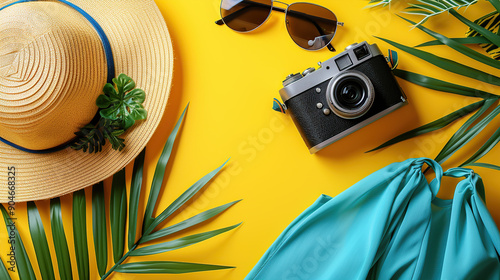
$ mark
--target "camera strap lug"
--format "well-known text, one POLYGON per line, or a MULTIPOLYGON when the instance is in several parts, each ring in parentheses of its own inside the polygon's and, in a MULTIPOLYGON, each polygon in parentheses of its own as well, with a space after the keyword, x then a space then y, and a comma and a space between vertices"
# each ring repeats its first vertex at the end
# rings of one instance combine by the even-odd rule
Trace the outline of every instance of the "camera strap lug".
POLYGON ((399 63, 398 53, 396 51, 389 49, 388 51, 388 55, 386 58, 386 59, 389 64, 391 68, 391 70, 395 70, 397 67, 399 63))
POLYGON ((281 103, 277 98, 274 98, 273 101, 273 110, 277 111, 278 112, 282 112, 280 113, 286 114, 286 109, 287 109, 285 104, 281 103))

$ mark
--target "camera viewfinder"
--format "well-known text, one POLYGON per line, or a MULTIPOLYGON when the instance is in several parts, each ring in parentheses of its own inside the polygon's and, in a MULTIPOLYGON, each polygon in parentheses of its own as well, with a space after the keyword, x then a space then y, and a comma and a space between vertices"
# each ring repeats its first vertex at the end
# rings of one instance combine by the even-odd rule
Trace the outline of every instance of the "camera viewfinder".
POLYGON ((353 64, 348 54, 346 54, 335 60, 335 61, 340 71, 341 71, 349 67, 353 64))
POLYGON ((358 60, 358 61, 368 56, 369 54, 369 52, 366 46, 367 45, 363 45, 359 47, 354 49, 354 52, 358 60))

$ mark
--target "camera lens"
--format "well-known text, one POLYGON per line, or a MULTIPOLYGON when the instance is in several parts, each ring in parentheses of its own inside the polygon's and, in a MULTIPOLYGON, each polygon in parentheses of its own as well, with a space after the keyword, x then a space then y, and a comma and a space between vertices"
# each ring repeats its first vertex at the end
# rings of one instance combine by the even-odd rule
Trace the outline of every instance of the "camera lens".
POLYGON ((372 83, 367 76, 358 71, 346 71, 335 77, 330 82, 327 91, 327 97, 330 108, 339 116, 346 119, 351 119, 360 117, 366 113, 372 106, 374 99, 374 91, 372 83))
POLYGON ((367 97, 366 89, 360 80, 354 77, 350 78, 347 78, 339 84, 338 88, 335 92, 336 98, 339 104, 343 107, 350 109, 354 109, 358 107, 363 104, 363 102, 367 97))

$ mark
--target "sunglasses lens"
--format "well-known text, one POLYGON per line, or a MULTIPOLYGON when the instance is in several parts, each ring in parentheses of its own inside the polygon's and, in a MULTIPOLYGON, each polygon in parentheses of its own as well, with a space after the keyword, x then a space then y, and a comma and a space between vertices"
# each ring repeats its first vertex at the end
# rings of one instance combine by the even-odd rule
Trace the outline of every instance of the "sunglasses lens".
POLYGON ((286 24, 288 32, 295 43, 301 47, 308 50, 318 50, 330 43, 335 34, 337 26, 337 18, 333 12, 323 7, 314 4, 304 3, 294 3, 289 6, 286 16, 286 24))
POLYGON ((239 32, 245 32, 253 30, 266 21, 272 9, 272 0, 223 0, 221 3, 221 15, 224 22, 229 28, 239 32))

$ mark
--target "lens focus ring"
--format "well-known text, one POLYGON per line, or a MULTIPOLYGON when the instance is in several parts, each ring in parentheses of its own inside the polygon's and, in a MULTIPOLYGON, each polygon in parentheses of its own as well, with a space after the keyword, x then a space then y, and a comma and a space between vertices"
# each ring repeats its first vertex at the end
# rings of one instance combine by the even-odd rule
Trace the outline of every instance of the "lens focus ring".
POLYGON ((373 85, 367 76, 359 71, 352 70, 343 72, 332 79, 329 84, 326 93, 327 100, 329 106, 336 115, 345 119, 354 119, 363 116, 371 107, 374 101, 375 94, 373 85))

